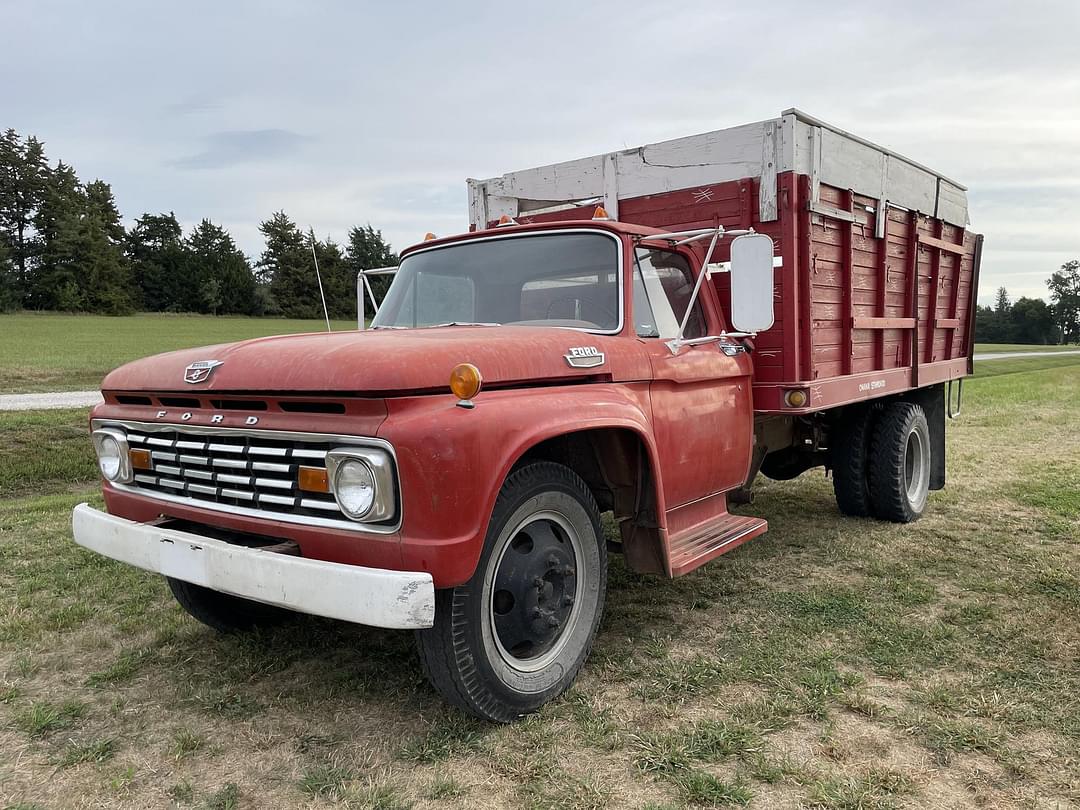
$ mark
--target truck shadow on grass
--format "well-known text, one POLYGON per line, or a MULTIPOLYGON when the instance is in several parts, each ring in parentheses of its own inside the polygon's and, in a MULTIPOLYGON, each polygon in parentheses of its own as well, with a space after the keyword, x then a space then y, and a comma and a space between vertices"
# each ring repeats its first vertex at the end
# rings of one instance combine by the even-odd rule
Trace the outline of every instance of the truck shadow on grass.
MULTIPOLYGON (((335 704, 362 711, 365 706, 394 711, 402 721, 429 715, 441 701, 422 675, 411 632, 383 630, 297 614, 278 626, 245 634, 219 635, 179 613, 168 632, 159 634, 158 651, 140 661, 167 672, 179 699, 210 714, 232 718, 252 717, 270 707, 286 704, 298 709, 335 704)), ((716 630, 716 612, 726 604, 744 609, 761 590, 758 567, 780 548, 790 555, 808 547, 804 537, 786 540, 774 535, 775 542, 739 548, 700 573, 675 580, 637 574, 626 568, 619 554, 611 557, 606 609, 586 673, 608 674, 640 669, 633 662, 640 657, 654 661, 668 654, 673 637, 689 644, 695 632, 707 627, 716 630)), ((783 527, 786 521, 782 513, 777 522, 783 527)))
MULTIPOLYGON (((222 717, 251 717, 271 705, 313 706, 335 701, 353 704, 380 703, 406 715, 428 713, 439 700, 422 675, 411 632, 385 630, 295 614, 277 626, 248 633, 219 635, 177 610, 171 614, 152 646, 123 653, 110 670, 91 675, 90 682, 119 684, 150 665, 167 674, 179 699, 222 717)), ((808 538, 804 532, 784 533, 807 506, 802 502, 787 515, 782 504, 770 505, 775 531, 753 544, 734 550, 699 573, 673 580, 629 571, 618 553, 611 556, 606 608, 586 673, 629 668, 637 657, 656 659, 669 653, 675 638, 688 645, 701 631, 716 634, 718 610, 724 624, 737 611, 764 610, 762 581, 777 554, 789 561, 805 557, 800 575, 814 577, 830 542, 825 535, 808 538)), ((836 510, 822 495, 822 509, 836 510)))

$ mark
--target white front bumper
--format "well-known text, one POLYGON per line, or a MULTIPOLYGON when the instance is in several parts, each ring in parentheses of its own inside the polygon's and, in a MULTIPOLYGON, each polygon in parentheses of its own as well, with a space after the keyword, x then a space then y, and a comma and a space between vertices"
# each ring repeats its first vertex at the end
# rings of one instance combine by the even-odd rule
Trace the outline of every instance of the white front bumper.
POLYGON ((321 561, 249 548, 194 534, 135 522, 107 514, 84 503, 74 508, 72 521, 74 538, 79 545, 108 557, 151 571, 229 594, 300 612, 390 629, 415 629, 432 627, 434 616, 434 585, 428 573, 392 571, 321 561))

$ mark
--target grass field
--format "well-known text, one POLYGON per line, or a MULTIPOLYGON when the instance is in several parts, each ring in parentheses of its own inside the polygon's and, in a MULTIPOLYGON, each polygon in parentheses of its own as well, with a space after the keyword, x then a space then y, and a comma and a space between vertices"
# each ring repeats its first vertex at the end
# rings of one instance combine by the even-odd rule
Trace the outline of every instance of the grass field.
MULTIPOLYGON (((127 317, 116 317, 38 313, 0 314, 0 343, 4 348, 0 366, 0 394, 43 391, 95 390, 109 371, 131 360, 170 350, 216 344, 276 334, 325 330, 325 321, 157 314, 144 314, 127 317)), ((334 330, 355 329, 355 322, 331 321, 334 330)))
MULTIPOLYGON (((146 314, 120 318, 47 313, 20 313, 0 316, 0 343, 5 349, 0 365, 0 394, 49 391, 95 390, 109 371, 125 362, 164 351, 210 345, 275 334, 320 331, 324 328, 324 321, 263 318, 215 317, 194 315, 146 314)), ((976 352, 1054 351, 1079 348, 1075 346, 1029 346, 1010 344, 976 344, 976 352)), ((332 321, 334 330, 348 330, 356 327, 352 321, 332 321)))
POLYGON ((161 579, 82 551, 70 541, 69 509, 81 499, 99 503, 82 410, 0 416, 0 808, 269 808, 669 808, 734 806, 869 810, 897 807, 1080 807, 1080 452, 1080 362, 1071 366, 984 376, 967 383, 964 416, 949 426, 949 487, 932 495, 927 517, 907 527, 839 517, 828 480, 816 471, 786 484, 762 482, 749 512, 769 518, 770 532, 689 576, 673 581, 634 575, 614 561, 606 616, 591 660, 571 693, 517 726, 496 728, 447 710, 420 675, 409 635, 308 618, 260 636, 220 638, 179 611, 161 579))

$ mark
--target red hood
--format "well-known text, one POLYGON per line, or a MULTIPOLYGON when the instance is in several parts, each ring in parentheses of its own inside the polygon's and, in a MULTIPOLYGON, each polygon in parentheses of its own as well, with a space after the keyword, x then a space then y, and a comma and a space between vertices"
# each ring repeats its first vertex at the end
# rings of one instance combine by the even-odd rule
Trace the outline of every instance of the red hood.
POLYGON ((486 385, 546 381, 602 374, 616 380, 643 379, 649 366, 636 341, 617 337, 594 335, 567 329, 506 326, 502 327, 453 327, 407 330, 383 330, 287 335, 166 353, 132 362, 111 372, 104 380, 102 390, 116 391, 319 392, 410 392, 447 389, 452 368, 465 361, 479 367, 486 385), (571 368, 564 357, 572 347, 594 347, 606 355, 604 364, 594 368, 571 368), (191 385, 184 381, 185 370, 191 363, 212 360, 221 362, 206 381, 191 385))

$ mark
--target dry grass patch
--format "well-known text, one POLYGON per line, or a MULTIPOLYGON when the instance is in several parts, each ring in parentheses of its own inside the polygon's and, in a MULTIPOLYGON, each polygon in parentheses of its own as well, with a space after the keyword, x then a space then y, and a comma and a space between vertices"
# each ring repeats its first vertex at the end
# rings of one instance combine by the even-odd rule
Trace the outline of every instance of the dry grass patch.
POLYGON ((963 418, 950 426, 950 489, 932 496, 929 515, 906 528, 839 517, 828 480, 816 472, 785 484, 764 482, 748 511, 769 517, 772 531, 690 576, 673 581, 637 576, 613 560, 607 612, 589 664, 576 686, 559 701, 512 728, 480 724, 446 707, 422 680, 408 635, 302 617, 273 631, 245 637, 217 637, 179 612, 160 579, 85 553, 69 541, 70 506, 94 493, 57 480, 45 494, 0 500, 0 806, 181 808, 326 807, 420 808, 783 807, 851 808, 1003 806, 1068 807, 1080 800, 1080 580, 1076 579, 1079 534, 1073 493, 1080 448, 1080 366, 969 382, 963 418))

